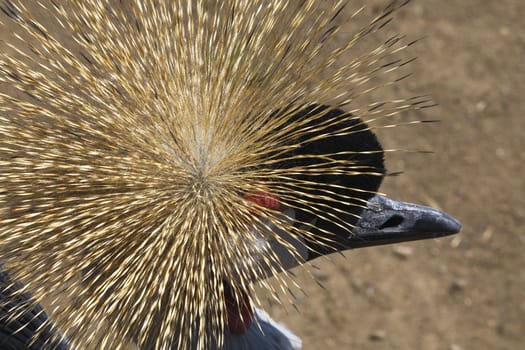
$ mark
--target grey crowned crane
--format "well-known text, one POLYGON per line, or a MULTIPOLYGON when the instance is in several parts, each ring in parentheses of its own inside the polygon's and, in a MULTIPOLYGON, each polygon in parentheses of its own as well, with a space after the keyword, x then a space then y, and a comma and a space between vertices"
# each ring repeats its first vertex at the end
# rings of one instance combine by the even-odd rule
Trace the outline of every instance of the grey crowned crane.
MULTIPOLYGON (((297 155, 325 154, 336 151, 345 154, 355 154, 354 162, 370 170, 373 175, 350 176, 342 175, 330 175, 323 178, 322 182, 339 185, 340 191, 347 192, 346 196, 353 199, 355 203, 338 203, 333 212, 337 215, 344 215, 339 219, 351 224, 354 228, 351 233, 335 225, 334 221, 320 218, 298 208, 294 209, 288 208, 280 204, 278 198, 270 198, 267 193, 245 196, 263 206, 284 211, 293 224, 308 222, 314 223, 309 228, 317 239, 313 244, 307 240, 295 243, 304 261, 337 251, 408 241, 441 237, 459 232, 461 225, 456 219, 441 211, 424 206, 401 202, 374 194, 378 189, 382 179, 377 173, 384 173, 383 154, 382 149, 376 137, 360 119, 352 118, 343 126, 354 132, 352 136, 336 136, 306 143, 293 151, 297 155)), ((301 341, 283 325, 274 321, 262 310, 255 308, 245 300, 238 302, 227 287, 225 293, 228 317, 228 327, 225 334, 223 349, 284 350, 300 349, 301 341)), ((38 333, 34 333, 43 326, 49 328, 46 324, 46 314, 39 305, 35 305, 32 309, 15 319, 3 318, 0 324, 0 344, 2 349, 10 350, 41 349, 50 338, 50 328, 38 333)), ((315 112, 322 111, 323 117, 315 122, 321 123, 347 115, 342 110, 336 109, 329 110, 324 106, 310 106, 296 115, 293 119, 304 119, 315 112)), ((269 243, 261 240, 261 245, 267 245, 276 251, 285 270, 299 264, 299 260, 293 257, 285 246, 276 241, 269 243)), ((7 273, 0 273, 0 283, 4 295, 18 285, 10 283, 7 273)), ((16 306, 11 302, 1 308, 3 316, 11 315, 16 306)), ((54 349, 68 349, 66 341, 51 343, 54 349)), ((310 158, 300 158, 295 166, 309 166, 310 158)), ((295 242, 285 231, 275 232, 288 242, 295 242)), ((283 162, 289 161, 291 155, 282 155, 283 162)))
POLYGON ((414 204, 402 203, 376 195, 385 173, 383 150, 372 130, 404 112, 429 106, 423 98, 396 98, 364 105, 359 98, 406 77, 401 72, 410 60, 399 56, 410 44, 397 34, 370 48, 368 38, 381 32, 406 0, 392 1, 344 42, 338 39, 342 17, 353 19, 359 15, 345 12, 345 1, 287 0, 131 0, 127 1, 95 0, 44 1, 0 0, 0 23, 9 43, 0 55, 0 259, 0 349, 124 349, 128 346, 158 350, 261 349, 296 349, 301 341, 258 308, 253 284, 258 283, 274 293, 266 278, 275 275, 284 291, 290 280, 282 272, 322 255, 342 250, 443 236, 460 231, 460 223, 443 212, 414 204))

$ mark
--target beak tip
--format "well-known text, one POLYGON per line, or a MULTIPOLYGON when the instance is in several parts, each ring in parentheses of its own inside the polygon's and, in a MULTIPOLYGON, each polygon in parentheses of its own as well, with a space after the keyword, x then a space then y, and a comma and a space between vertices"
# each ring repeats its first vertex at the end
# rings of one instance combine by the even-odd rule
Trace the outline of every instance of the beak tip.
POLYGON ((439 211, 435 211, 435 220, 432 220, 432 218, 426 217, 425 224, 418 228, 423 232, 435 232, 437 237, 446 236, 456 234, 460 232, 462 228, 462 223, 454 217, 444 212, 439 211))
POLYGON ((455 234, 460 232, 462 228, 462 225, 460 221, 455 218, 451 216, 450 215, 451 220, 450 229, 450 234, 455 234))

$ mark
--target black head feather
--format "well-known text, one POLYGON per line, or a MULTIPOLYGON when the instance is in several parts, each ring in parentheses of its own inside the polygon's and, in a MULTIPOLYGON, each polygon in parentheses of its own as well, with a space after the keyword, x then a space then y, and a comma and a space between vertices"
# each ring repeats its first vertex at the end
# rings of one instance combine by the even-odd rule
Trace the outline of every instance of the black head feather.
POLYGON ((345 248, 342 244, 351 233, 340 226, 350 227, 354 226, 367 202, 379 188, 385 172, 384 167, 384 155, 383 150, 376 136, 364 121, 340 109, 330 109, 326 106, 320 105, 312 105, 295 114, 290 124, 296 124, 303 128, 313 128, 321 126, 318 130, 324 137, 311 141, 312 133, 297 140, 301 146, 293 150, 293 154, 286 156, 309 155, 305 158, 292 157, 295 167, 305 167, 324 162, 318 155, 331 154, 331 158, 342 161, 341 164, 348 164, 348 171, 354 170, 360 174, 348 174, 299 175, 297 180, 308 181, 313 184, 306 195, 323 197, 323 191, 330 185, 337 185, 337 193, 341 201, 319 199, 318 204, 327 208, 333 208, 332 213, 339 220, 328 220, 314 215, 306 208, 296 211, 297 222, 314 222, 314 233, 319 242, 312 240, 306 240, 309 248, 309 259, 345 248), (327 238, 326 232, 332 233, 327 238), (333 153, 345 153, 338 155, 333 153))

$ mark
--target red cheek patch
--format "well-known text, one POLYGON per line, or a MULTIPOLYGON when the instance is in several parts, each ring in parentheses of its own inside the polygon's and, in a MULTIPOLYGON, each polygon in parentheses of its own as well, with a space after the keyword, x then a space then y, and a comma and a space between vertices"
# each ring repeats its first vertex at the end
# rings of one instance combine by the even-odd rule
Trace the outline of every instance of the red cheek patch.
POLYGON ((275 210, 279 210, 283 207, 281 203, 277 197, 267 192, 260 190, 248 192, 243 195, 243 198, 248 201, 250 201, 258 205, 270 209, 275 210))

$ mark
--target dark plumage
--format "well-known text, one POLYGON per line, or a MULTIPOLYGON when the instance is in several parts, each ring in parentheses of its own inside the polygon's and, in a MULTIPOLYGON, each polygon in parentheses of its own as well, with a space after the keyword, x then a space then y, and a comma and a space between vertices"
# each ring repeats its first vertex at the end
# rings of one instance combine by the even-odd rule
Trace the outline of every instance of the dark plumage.
POLYGON ((51 330, 49 326, 46 322, 48 319, 47 315, 40 305, 36 304, 28 308, 20 309, 20 306, 31 302, 29 296, 25 294, 17 295, 14 300, 15 291, 19 291, 21 287, 20 283, 15 282, 10 279, 8 273, 0 270, 0 349, 5 350, 41 350, 47 347, 56 350, 63 350, 67 349, 66 342, 50 341, 51 337, 51 330), (44 330, 37 331, 43 326, 44 330))
MULTIPOLYGON (((349 233, 348 228, 354 228, 368 200, 374 196, 378 189, 385 173, 383 157, 383 150, 377 138, 364 121, 340 109, 330 109, 326 106, 312 105, 300 112, 291 120, 291 124, 309 118, 316 114, 321 115, 300 128, 317 128, 316 135, 304 135, 294 142, 301 145, 292 152, 295 156, 308 156, 293 161, 295 166, 303 167, 319 165, 325 161, 315 155, 334 154, 333 159, 344 164, 352 163, 352 167, 360 174, 345 174, 340 171, 329 171, 325 174, 311 176, 307 174, 299 176, 300 180, 320 184, 304 194, 316 199, 319 204, 325 207, 330 216, 323 218, 299 209, 296 213, 297 222, 316 222, 312 230, 316 239, 308 241, 310 259, 346 248, 345 243, 349 233), (335 191, 341 200, 335 201, 322 199, 327 189, 335 191), (333 136, 314 139, 323 134, 333 136), (327 188, 326 183, 336 187, 327 188), (331 232, 330 236, 322 232, 331 232)), ((320 166, 332 167, 332 163, 320 166)))

